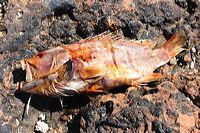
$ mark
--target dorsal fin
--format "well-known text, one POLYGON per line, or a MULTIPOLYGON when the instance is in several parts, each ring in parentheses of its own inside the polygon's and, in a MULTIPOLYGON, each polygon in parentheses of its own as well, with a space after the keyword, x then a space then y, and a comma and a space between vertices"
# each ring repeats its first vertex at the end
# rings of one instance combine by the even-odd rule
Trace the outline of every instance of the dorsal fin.
POLYGON ((111 31, 106 31, 98 35, 91 37, 89 37, 85 39, 79 41, 80 44, 81 42, 81 44, 85 42, 96 40, 101 40, 105 38, 105 39, 109 39, 114 40, 114 41, 123 39, 122 34, 121 35, 120 31, 110 32, 111 31))

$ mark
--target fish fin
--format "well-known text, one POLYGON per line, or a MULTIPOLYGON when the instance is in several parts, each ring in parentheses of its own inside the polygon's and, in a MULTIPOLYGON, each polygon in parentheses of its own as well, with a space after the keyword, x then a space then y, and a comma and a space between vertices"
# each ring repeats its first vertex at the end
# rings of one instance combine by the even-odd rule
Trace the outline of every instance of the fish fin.
POLYGON ((104 75, 106 71, 104 70, 106 70, 105 65, 101 64, 93 64, 93 65, 86 67, 85 67, 82 69, 80 71, 81 78, 86 79, 92 78, 104 75))
POLYGON ((91 95, 92 94, 107 94, 108 92, 103 90, 103 87, 100 85, 95 84, 93 85, 89 88, 86 89, 80 92, 91 95))
POLYGON ((91 101, 94 101, 96 98, 96 94, 95 96, 93 95, 89 96, 91 95, 87 95, 91 101))
POLYGON ((112 40, 116 41, 117 40, 121 40, 123 38, 121 33, 119 32, 121 31, 109 32, 111 31, 106 31, 98 35, 92 36, 94 37, 89 37, 85 39, 79 41, 77 44, 82 44, 90 41, 101 40, 112 40))
POLYGON ((85 86, 84 88, 79 89, 79 93, 80 92, 87 94, 96 94, 109 93, 106 91, 104 91, 104 87, 100 84, 98 82, 102 80, 104 77, 102 76, 100 76, 95 79, 89 79, 84 81, 89 84, 87 85, 89 86, 85 86))
POLYGON ((33 80, 33 76, 31 70, 30 66, 31 67, 27 62, 26 64, 26 80, 27 82, 31 82, 33 80))
POLYGON ((73 86, 67 86, 63 84, 59 83, 54 82, 56 83, 52 84, 53 85, 53 89, 55 89, 51 92, 54 92, 56 95, 61 96, 68 96, 76 94, 78 94, 78 90, 77 89, 72 87, 73 86))
POLYGON ((26 112, 28 116, 29 108, 32 96, 34 95, 32 93, 29 97, 29 98, 26 105, 26 112))
POLYGON ((159 34, 156 38, 156 47, 155 45, 154 49, 158 48, 163 44, 166 42, 166 38, 161 34, 159 34))
POLYGON ((167 76, 157 73, 152 73, 152 74, 145 76, 139 79, 132 83, 134 85, 145 83, 151 82, 154 81, 165 78, 167 76))
POLYGON ((114 32, 107 31, 93 37, 88 38, 84 40, 99 40, 106 39, 110 39, 115 40, 113 41, 119 40, 123 38, 121 33, 119 30, 114 32))
POLYGON ((177 32, 175 35, 174 35, 160 47, 168 51, 169 54, 171 58, 174 57, 182 51, 185 49, 182 48, 184 44, 186 41, 186 36, 184 32, 182 31, 177 32))

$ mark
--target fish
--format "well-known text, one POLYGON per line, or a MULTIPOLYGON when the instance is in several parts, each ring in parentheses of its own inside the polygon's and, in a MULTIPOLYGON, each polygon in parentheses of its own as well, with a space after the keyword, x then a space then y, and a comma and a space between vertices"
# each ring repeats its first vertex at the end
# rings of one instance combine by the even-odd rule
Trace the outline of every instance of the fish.
POLYGON ((62 45, 39 53, 30 58, 21 60, 22 69, 26 71, 26 80, 24 86, 19 90, 34 94, 42 95, 59 98, 61 97, 70 96, 81 93, 92 94, 107 93, 117 87, 122 86, 136 86, 164 78, 166 76, 159 73, 155 73, 154 71, 168 62, 182 51, 184 50, 183 46, 186 41, 186 36, 183 31, 179 31, 163 44, 158 47, 155 47, 156 43, 149 39, 143 40, 130 40, 114 33, 104 33, 91 38, 85 39, 73 44, 67 45, 62 45))

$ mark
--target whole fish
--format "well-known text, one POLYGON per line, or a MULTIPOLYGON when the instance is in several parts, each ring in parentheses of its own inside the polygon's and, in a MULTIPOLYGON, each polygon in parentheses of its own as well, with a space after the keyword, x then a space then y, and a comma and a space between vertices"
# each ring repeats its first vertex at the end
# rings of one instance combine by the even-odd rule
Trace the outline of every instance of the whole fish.
POLYGON ((137 40, 139 41, 125 39, 117 35, 111 34, 104 34, 69 45, 62 45, 46 51, 41 52, 29 59, 25 59, 21 61, 22 67, 26 72, 26 83, 20 90, 26 92, 54 97, 60 97, 72 95, 79 93, 98 93, 107 92, 116 87, 125 85, 128 86, 135 86, 163 78, 164 76, 158 73, 154 73, 153 71, 165 64, 172 58, 179 54, 183 49, 182 47, 186 40, 184 32, 178 32, 158 48, 154 48, 155 44, 152 40, 137 40))

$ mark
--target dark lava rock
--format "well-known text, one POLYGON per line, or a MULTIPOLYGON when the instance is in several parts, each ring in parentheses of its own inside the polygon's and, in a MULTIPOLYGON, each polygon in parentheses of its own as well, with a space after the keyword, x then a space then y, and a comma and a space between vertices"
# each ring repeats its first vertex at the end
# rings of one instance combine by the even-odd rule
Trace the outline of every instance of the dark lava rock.
POLYGON ((199 122, 200 92, 199 88, 200 84, 199 79, 200 57, 200 20, 199 16, 200 9, 198 0, 170 0, 166 1, 152 0, 127 0, 115 1, 111 0, 103 1, 51 0, 45 0, 33 1, 23 0, 16 2, 16 0, 0 0, 1 7, 0 16, 0 103, 0 132, 33 132, 40 114, 46 114, 45 122, 52 128, 48 132, 156 132, 160 133, 169 132, 199 132, 199 122), (30 57, 40 51, 46 50, 62 44, 68 44, 76 42, 84 38, 93 37, 105 31, 113 32, 118 31, 125 37, 131 39, 151 39, 156 42, 161 34, 164 39, 168 39, 179 30, 184 30, 187 36, 188 41, 184 46, 185 50, 176 57, 178 64, 171 65, 167 64, 156 71, 166 75, 166 78, 158 82, 139 87, 125 93, 126 87, 118 89, 111 94, 102 95, 89 99, 87 95, 82 95, 70 97, 64 99, 65 108, 61 109, 60 103, 58 99, 34 95, 31 101, 28 115, 24 112, 25 105, 30 95, 16 90, 21 86, 26 75, 20 67, 19 60, 30 57), (189 55, 190 60, 184 63, 184 57, 189 55), (188 67, 193 61, 193 68, 188 67))
POLYGON ((177 131, 173 130, 166 126, 167 125, 163 123, 158 121, 159 120, 156 120, 152 122, 153 131, 155 131, 157 133, 167 133, 165 132, 170 133, 179 133, 177 131))
POLYGON ((193 14, 198 6, 198 4, 196 3, 199 3, 194 0, 175 0, 175 3, 181 7, 183 8, 187 8, 187 11, 191 14, 193 14))
POLYGON ((138 32, 139 32, 141 27, 141 23, 132 21, 128 23, 127 23, 125 27, 123 28, 124 36, 131 38, 132 38, 132 39, 137 37, 138 32))
POLYGON ((49 32, 52 37, 56 40, 61 39, 61 42, 66 43, 73 43, 67 38, 71 37, 71 38, 75 36, 76 34, 76 24, 72 21, 71 21, 69 17, 65 15, 62 15, 60 18, 60 19, 54 21, 50 27, 50 31, 49 32))
POLYGON ((187 0, 175 0, 175 3, 181 7, 183 7, 183 8, 187 7, 188 3, 187 4, 187 0))
POLYGON ((147 23, 153 26, 162 26, 166 24, 173 23, 181 18, 181 12, 179 8, 175 5, 171 3, 167 2, 161 2, 153 4, 149 4, 148 6, 145 6, 145 4, 141 2, 140 4, 139 2, 137 6, 138 10, 137 12, 142 22, 147 23))
MULTIPOLYGON (((184 127, 185 123, 181 120, 185 118, 185 115, 194 114, 197 118, 197 114, 198 107, 193 108, 194 106, 190 108, 191 104, 185 96, 177 91, 176 88, 172 87, 170 84, 166 82, 165 85, 158 85, 158 92, 153 94, 148 94, 142 98, 142 95, 139 96, 140 93, 132 93, 132 92, 128 94, 130 99, 127 99, 124 94, 118 94, 115 98, 110 95, 106 95, 99 99, 92 102, 92 106, 85 106, 81 112, 85 112, 81 116, 90 128, 92 130, 94 127, 102 130, 113 131, 116 129, 126 130, 135 132, 140 131, 140 132, 147 131, 153 131, 162 133, 163 132, 175 132, 186 131, 192 131, 191 129, 194 128, 195 127, 194 116, 191 117, 192 126, 189 130, 184 127), (107 99, 110 103, 112 100, 114 104, 113 107, 113 111, 110 116, 102 115, 102 108, 106 108, 100 104, 101 102, 106 103, 107 99), (164 88, 170 86, 170 90, 164 88), (131 101, 131 104, 126 102, 131 101), (165 121, 166 117, 169 120, 165 121), (160 102, 164 100, 166 102, 160 102), (177 119, 179 123, 176 122, 177 119)), ((82 129, 83 131, 87 131, 90 129, 86 129, 82 129)))

